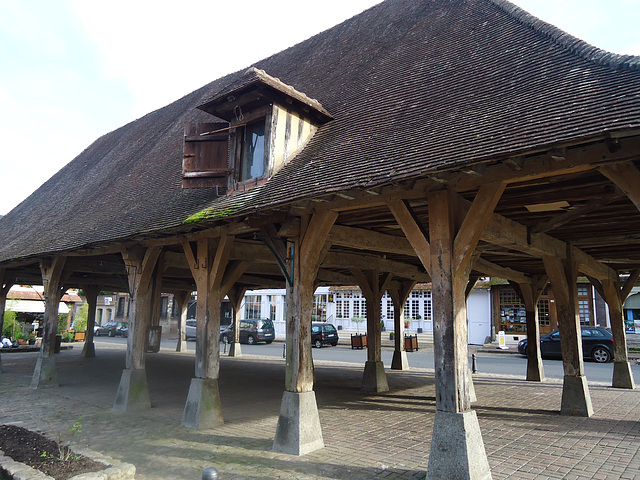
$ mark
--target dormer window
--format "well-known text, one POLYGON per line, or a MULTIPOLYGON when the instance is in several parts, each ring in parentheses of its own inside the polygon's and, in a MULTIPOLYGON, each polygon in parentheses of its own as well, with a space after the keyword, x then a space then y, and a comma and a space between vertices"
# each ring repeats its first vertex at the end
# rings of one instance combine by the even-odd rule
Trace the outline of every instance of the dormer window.
POLYGON ((238 170, 239 176, 238 181, 243 182, 255 178, 259 178, 263 177, 267 169, 267 165, 265 129, 265 119, 260 120, 247 125, 241 129, 240 140, 241 157, 240 166, 238 170))
POLYGON ((227 139, 228 153, 226 159, 222 148, 213 148, 210 144, 204 151, 209 155, 218 155, 216 159, 211 158, 204 160, 188 160, 187 155, 198 155, 193 146, 187 147, 187 142, 209 141, 185 134, 185 165, 208 165, 208 171, 188 171, 183 166, 183 187, 211 186, 214 182, 193 182, 187 178, 211 177, 224 171, 227 193, 248 188, 263 183, 276 172, 310 140, 319 126, 331 120, 331 116, 318 102, 260 70, 252 68, 213 98, 198 108, 228 122, 227 127, 203 133, 207 129, 196 127, 188 131, 197 131, 201 137, 227 139))

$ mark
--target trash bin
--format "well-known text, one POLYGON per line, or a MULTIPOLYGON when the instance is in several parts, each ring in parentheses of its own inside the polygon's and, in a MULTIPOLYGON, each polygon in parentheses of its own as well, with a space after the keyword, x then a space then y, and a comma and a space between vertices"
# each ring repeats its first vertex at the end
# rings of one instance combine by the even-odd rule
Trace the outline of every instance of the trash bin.
POLYGON ((55 353, 60 353, 61 347, 62 335, 56 335, 55 339, 54 352, 55 353))

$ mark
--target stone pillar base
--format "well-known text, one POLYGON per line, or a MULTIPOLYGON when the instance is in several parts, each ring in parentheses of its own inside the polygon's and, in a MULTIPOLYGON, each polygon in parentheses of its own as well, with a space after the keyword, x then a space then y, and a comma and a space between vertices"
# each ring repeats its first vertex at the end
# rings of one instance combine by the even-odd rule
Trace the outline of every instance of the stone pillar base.
POLYGON ((386 374, 384 368, 383 362, 379 361, 378 362, 366 361, 365 366, 362 384, 362 390, 368 392, 385 392, 389 390, 386 374))
POLYGON ((39 356, 35 367, 30 387, 35 389, 40 388, 58 387, 59 385, 57 375, 56 363, 54 357, 45 357, 39 356))
POLYGON ((313 391, 300 393, 285 391, 283 395, 276 433, 273 445, 273 450, 294 455, 304 455, 324 447, 322 433, 315 395, 313 391))
POLYGON ((564 375, 561 409, 561 415, 581 416, 590 417, 593 413, 593 409, 590 396, 586 376, 572 376, 564 375))
POLYGON ((391 369, 398 370, 408 370, 409 366, 406 351, 404 350, 395 350, 393 356, 391 365, 391 369))
POLYGON ((186 340, 178 339, 176 348, 176 352, 180 352, 187 351, 187 342, 186 340))
POLYGON ((229 345, 229 354, 227 354, 231 357, 237 357, 242 356, 241 347, 239 342, 230 342, 229 345))
POLYGON ((146 373, 146 369, 124 369, 122 375, 114 403, 113 409, 120 412, 125 412, 129 410, 151 408, 151 404, 150 399, 146 373))
POLYGON ((86 342, 85 340, 81 356, 84 358, 94 358, 95 356, 95 346, 93 342, 86 342))
POLYGON ((477 417, 475 411, 469 411, 461 413, 447 412, 436 410, 426 480, 447 479, 472 480, 487 480, 492 478, 477 417))
POLYGON ((476 395, 475 388, 471 371, 471 368, 469 371, 469 390, 470 402, 473 402, 472 403, 477 401, 477 397, 476 395))
POLYGON ((616 388, 629 389, 634 389, 635 387, 633 376, 631 369, 630 363, 627 361, 623 362, 615 362, 614 365, 612 387, 616 388))
POLYGON ((531 381, 541 382, 545 380, 544 368, 541 359, 531 360, 533 359, 528 359, 527 363, 527 367, 526 380, 531 381))
POLYGON ((184 427, 196 429, 211 429, 224 424, 218 383, 218 379, 192 378, 188 395, 183 414, 182 423, 184 427))

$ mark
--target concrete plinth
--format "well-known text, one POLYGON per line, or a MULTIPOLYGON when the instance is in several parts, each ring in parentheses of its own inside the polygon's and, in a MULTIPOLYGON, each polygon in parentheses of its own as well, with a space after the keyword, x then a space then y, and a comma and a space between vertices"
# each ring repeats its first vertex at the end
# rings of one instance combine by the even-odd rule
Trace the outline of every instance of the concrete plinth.
POLYGON ((475 388, 472 376, 471 369, 469 372, 469 390, 470 402, 472 402, 472 403, 477 401, 477 397, 476 395, 475 388))
POLYGON ((561 409, 561 414, 566 415, 590 417, 593 413, 593 409, 592 405, 586 377, 584 376, 572 376, 564 375, 561 409))
POLYGON ((93 342, 86 342, 85 340, 81 356, 84 358, 94 358, 95 356, 95 346, 93 342))
POLYGON ((182 339, 178 339, 176 347, 176 352, 180 352, 187 351, 187 341, 182 339))
POLYGON ((391 369, 398 370, 408 370, 409 366, 406 351, 404 350, 399 351, 395 349, 393 356, 391 365, 391 369))
POLYGON ((629 389, 634 389, 635 387, 633 376, 630 364, 627 360, 626 362, 615 362, 614 365, 612 387, 616 388, 629 389))
POLYGON ((192 378, 188 395, 183 414, 182 425, 188 428, 199 429, 211 429, 224 424, 224 421, 219 391, 218 379, 192 378))
POLYGON ((379 361, 378 362, 368 361, 365 364, 362 385, 362 390, 368 392, 385 392, 389 390, 386 374, 384 368, 383 362, 379 361))
POLYGON ((145 369, 124 369, 113 406, 114 411, 124 412, 136 409, 147 409, 151 407, 147 378, 145 369))
POLYGON ((38 357, 32 378, 31 384, 31 388, 44 388, 57 387, 59 386, 55 359, 54 357, 38 357))
POLYGON ((486 480, 492 478, 475 410, 462 413, 446 412, 436 410, 426 480, 433 480, 455 479, 460 480, 486 480))
POLYGON ((240 343, 236 342, 231 342, 229 345, 229 354, 227 354, 231 357, 237 357, 242 356, 241 348, 240 343))
POLYGON ((315 394, 313 391, 300 393, 285 391, 283 395, 278 423, 273 445, 273 450, 294 455, 303 455, 322 448, 324 445, 315 394))

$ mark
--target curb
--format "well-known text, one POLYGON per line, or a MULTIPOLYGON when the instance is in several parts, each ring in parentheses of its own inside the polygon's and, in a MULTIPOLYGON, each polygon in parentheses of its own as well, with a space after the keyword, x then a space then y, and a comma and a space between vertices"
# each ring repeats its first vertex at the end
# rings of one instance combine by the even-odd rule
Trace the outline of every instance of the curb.
MULTIPOLYGON (((70 477, 69 480, 133 480, 135 477, 136 467, 132 464, 125 463, 111 458, 100 453, 87 449, 80 449, 74 452, 103 464, 110 466, 103 471, 86 473, 70 477)), ((15 461, 11 458, 6 456, 0 450, 0 470, 10 475, 13 480, 54 480, 54 478, 43 473, 27 465, 15 461)))

